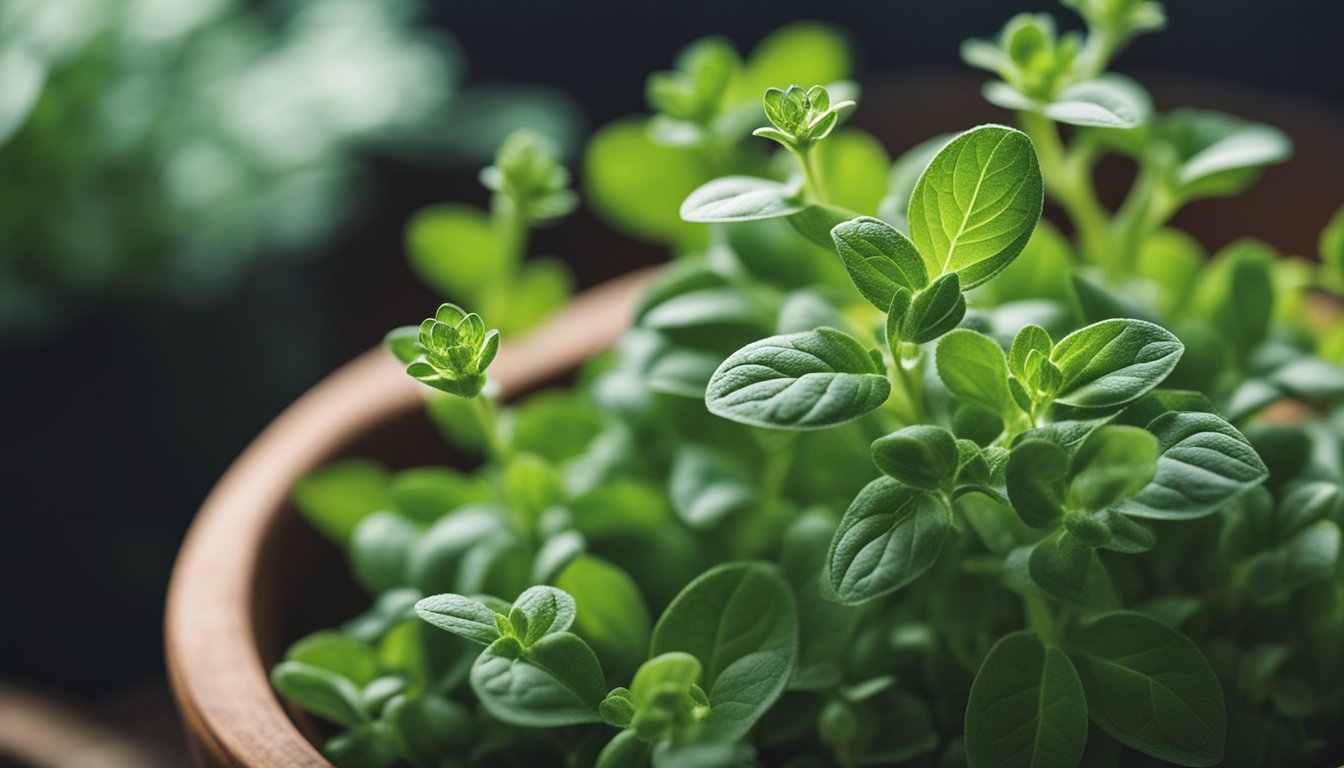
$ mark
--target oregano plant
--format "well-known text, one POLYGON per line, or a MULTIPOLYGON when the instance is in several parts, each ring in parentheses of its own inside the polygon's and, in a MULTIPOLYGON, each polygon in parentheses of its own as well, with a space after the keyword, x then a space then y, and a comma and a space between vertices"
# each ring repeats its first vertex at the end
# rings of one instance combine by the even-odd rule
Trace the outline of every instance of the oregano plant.
MULTIPOLYGON (((294 491, 297 507, 344 551, 373 604, 344 624, 298 640, 272 674, 278 692, 333 727, 324 751, 340 766, 547 765, 630 767, 900 765, 983 768, 1151 765, 1317 767, 1344 757, 1344 571, 1340 564, 1344 471, 1344 354, 1337 307, 1344 281, 1344 216, 1326 225, 1320 265, 1278 257, 1269 244, 1242 239, 1207 260, 1200 244, 1166 224, 1185 201, 1235 193, 1290 150, 1277 130, 1206 112, 1156 115, 1140 85, 1106 70, 1130 39, 1164 25, 1162 6, 1150 0, 1069 0, 1087 31, 1061 33, 1047 14, 1015 16, 996 40, 966 43, 966 61, 996 74, 985 97, 1016 113, 1017 126, 987 124, 920 144, 892 163, 875 139, 845 123, 859 103, 841 37, 813 24, 782 29, 744 58, 720 37, 697 41, 647 84, 654 116, 602 129, 585 160, 587 190, 615 226, 668 244, 676 257, 646 292, 618 346, 581 369, 575 386, 500 404, 488 368, 513 327, 450 304, 386 340, 409 374, 437 392, 429 404, 456 449, 482 460, 472 471, 430 466, 391 472, 371 462, 344 461, 304 479, 294 491), (1092 187, 1091 170, 1110 152, 1136 159, 1140 172, 1121 207, 1109 212, 1092 187), (1072 237, 1041 218, 1046 197, 1059 202, 1072 237), (618 175, 618 159, 645 170, 639 181, 618 175)), ((523 139, 512 139, 484 179, 494 193, 492 237, 512 237, 573 207, 562 168, 523 139)))

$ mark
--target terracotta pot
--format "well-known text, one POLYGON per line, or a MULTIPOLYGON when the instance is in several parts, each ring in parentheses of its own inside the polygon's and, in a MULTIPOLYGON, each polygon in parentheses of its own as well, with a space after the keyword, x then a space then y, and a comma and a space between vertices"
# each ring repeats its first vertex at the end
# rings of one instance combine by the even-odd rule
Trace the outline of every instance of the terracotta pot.
MULTIPOLYGON (((267 674, 288 643, 304 632, 347 618, 357 600, 340 554, 301 519, 288 500, 297 479, 342 455, 372 455, 394 467, 428 463, 444 453, 421 411, 422 390, 382 348, 369 351, 325 379, 286 410, 237 459, 207 498, 188 534, 173 571, 166 609, 166 650, 171 684, 196 761, 205 766, 329 766, 310 738, 318 735, 311 722, 299 712, 288 713, 268 683, 267 674)), ((505 343, 490 372, 507 399, 564 378, 584 361, 612 344, 629 324, 636 298, 653 274, 645 270, 588 290, 533 335, 505 343)))

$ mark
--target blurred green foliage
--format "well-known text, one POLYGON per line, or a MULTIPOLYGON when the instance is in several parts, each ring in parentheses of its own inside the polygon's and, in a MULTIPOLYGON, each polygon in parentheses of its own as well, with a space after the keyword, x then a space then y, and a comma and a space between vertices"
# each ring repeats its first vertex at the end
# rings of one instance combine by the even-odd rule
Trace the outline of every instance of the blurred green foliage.
POLYGON ((40 327, 77 299, 172 294, 193 298, 220 290, 261 255, 312 249, 346 219, 357 196, 361 154, 373 148, 474 162, 486 159, 507 133, 523 124, 544 127, 561 146, 572 144, 579 120, 567 99, 545 89, 481 88, 458 93, 462 57, 451 40, 416 25, 417 4, 409 0, 287 0, 252 4, 242 0, 8 0, 0 6, 0 257, 0 332, 40 327))

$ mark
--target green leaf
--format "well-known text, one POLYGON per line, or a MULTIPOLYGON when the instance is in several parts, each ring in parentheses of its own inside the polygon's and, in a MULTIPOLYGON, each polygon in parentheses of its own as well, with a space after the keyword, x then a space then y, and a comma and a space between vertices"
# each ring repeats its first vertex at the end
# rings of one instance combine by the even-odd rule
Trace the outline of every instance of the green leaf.
POLYGON ((293 492, 294 502, 308 522, 333 541, 344 546, 360 521, 374 512, 389 507, 389 491, 391 480, 386 470, 374 462, 352 459, 335 463, 301 478, 295 485, 293 492))
MULTIPOLYGON (((600 431, 604 423, 603 417, 584 392, 555 390, 530 395, 516 411, 512 431, 513 450, 536 454, 557 465, 566 460, 583 454, 589 443, 600 431)), ((405 472, 398 476, 399 483, 405 472)))
POLYGON ((844 36, 834 28, 815 22, 797 22, 776 29, 758 44, 749 56, 741 81, 732 87, 738 98, 756 100, 768 88, 784 83, 831 83, 849 77, 851 69, 849 49, 844 36))
POLYGON ((651 630, 651 619, 643 597, 636 583, 625 571, 601 559, 585 555, 576 559, 557 575, 554 582, 556 587, 573 596, 577 609, 573 630, 589 643, 614 674, 623 677, 635 669, 644 658, 651 630))
POLYGON ((747 473, 732 457, 699 445, 685 444, 678 449, 669 475, 669 496, 679 517, 692 528, 709 528, 736 512, 751 506, 756 500, 756 489, 747 473))
MULTIPOLYGON (((935 280, 931 285, 917 292, 899 317, 897 338, 902 341, 920 344, 935 340, 957 327, 966 314, 966 300, 961 290, 958 276, 954 273, 949 273, 935 280)), ((889 312, 888 325, 890 339, 891 318, 897 303, 893 300, 892 308, 889 312)))
POLYGON ((703 686, 709 697, 710 713, 703 723, 711 732, 726 740, 740 739, 766 713, 782 693, 791 674, 797 655, 797 618, 793 597, 786 583, 773 565, 759 562, 731 562, 713 568, 691 582, 668 606, 654 628, 650 651, 653 656, 680 650, 693 656, 702 664, 703 686))
POLYGON ((600 721, 598 709, 607 691, 602 670, 591 648, 576 635, 562 632, 547 635, 525 650, 520 647, 516 638, 502 637, 481 653, 469 672, 472 689, 490 714, 506 723, 531 728, 555 727, 600 721))
MULTIPOLYGON (((788 217, 787 221, 795 231, 813 243, 828 250, 835 247, 831 232, 837 226, 856 218, 856 214, 852 211, 835 206, 816 203, 809 203, 798 213, 788 217)), ((800 277, 805 276, 805 271, 798 267, 790 267, 791 271, 798 272, 800 277)), ((804 254, 810 259, 812 254, 804 254)), ((771 254, 778 260, 777 254, 771 254)))
POLYGON ((565 632, 574 622, 577 610, 575 599, 563 590, 548 586, 533 586, 524 591, 514 602, 509 617, 526 649, 548 636, 565 632), (520 612, 525 618, 525 626, 519 626, 516 616, 520 612))
POLYGON ((1174 317, 1183 313, 1189 308, 1187 303, 1194 285, 1204 269, 1206 256, 1202 245, 1188 234, 1174 228, 1161 228, 1150 234, 1139 246, 1135 264, 1135 272, 1138 276, 1149 279, 1156 294, 1152 301, 1154 308, 1165 317, 1174 317))
POLYGON ((969 768, 1073 768, 1078 765, 1085 749, 1088 728, 1087 705, 1077 671, 1064 652, 1054 647, 1046 648, 1034 633, 1017 632, 1002 637, 991 649, 980 668, 970 692, 965 721, 966 756, 969 768))
POLYGON ((575 279, 567 263, 553 258, 539 258, 525 262, 510 281, 497 284, 486 306, 490 312, 496 307, 500 308, 498 325, 502 333, 513 333, 532 329, 564 306, 574 290, 575 279))
POLYGON ((360 704, 359 689, 348 679, 331 671, 296 661, 283 661, 272 670, 270 678, 272 686, 281 694, 308 712, 342 726, 352 728, 366 722, 367 718, 360 704))
POLYGON ((334 673, 349 680, 357 686, 363 687, 377 676, 378 664, 376 652, 371 644, 337 631, 325 630, 309 635, 294 643, 285 653, 285 660, 297 662, 334 673))
POLYGON ((878 439, 872 443, 873 461, 883 473, 909 486, 929 490, 936 490, 957 472, 959 458, 956 440, 951 433, 940 427, 928 425, 912 425, 878 439))
POLYGON ((1223 759, 1226 733, 1226 713, 1222 688, 1204 656, 1187 637, 1152 618, 1133 612, 1112 612, 1085 627, 1073 657, 1086 693, 1089 715, 1105 732, 1129 747, 1162 760, 1189 766, 1213 766, 1223 759))
POLYGON ((1094 323, 1105 320, 1120 319, 1140 320, 1160 325, 1161 317, 1146 305, 1113 288, 1087 278, 1080 272, 1073 272, 1070 279, 1072 290, 1084 321, 1094 323))
POLYGON ((585 199, 603 218, 630 234, 659 241, 688 245, 704 243, 704 229, 682 221, 678 213, 679 207, 689 194, 713 176, 702 160, 699 152, 691 148, 670 146, 652 141, 644 121, 626 120, 603 127, 590 138, 584 163, 584 181, 585 199))
POLYGON ((1052 597, 1075 605, 1086 605, 1089 597, 1089 583, 1094 565, 1094 555, 1090 548, 1067 530, 1062 530, 1039 543, 1032 549, 1028 559, 1028 572, 1033 582, 1052 597))
POLYGON ((363 519, 352 533, 349 545, 352 569, 357 579, 366 589, 375 594, 406 585, 408 560, 411 552, 421 537, 421 526, 394 512, 377 512, 363 519))
POLYGON ((635 710, 629 726, 645 740, 656 741, 672 737, 698 719, 692 711, 700 708, 691 690, 699 683, 703 666, 695 656, 684 652, 671 652, 658 655, 640 666, 631 683, 629 696, 635 710))
POLYGON ((487 330, 482 318, 474 313, 468 313, 454 304, 446 303, 438 308, 434 317, 426 320, 421 324, 419 338, 420 354, 411 361, 406 369, 407 374, 428 386, 459 397, 472 398, 479 394, 485 383, 485 371, 497 354, 500 339, 498 330, 487 330))
POLYGON ((1077 510, 1100 510, 1136 493, 1152 480, 1156 471, 1158 455, 1158 441, 1154 435, 1138 427, 1107 425, 1092 432, 1074 455, 1067 498, 1069 508, 1077 510))
POLYGON ((364 724, 343 732, 332 738, 323 745, 323 754, 336 764, 350 768, 395 768, 398 762, 395 738, 389 727, 385 723, 377 721, 364 724))
POLYGON ((862 617, 861 610, 826 599, 823 582, 829 545, 836 527, 835 522, 822 512, 814 510, 802 515, 787 528, 780 544, 779 565, 794 592, 799 618, 799 646, 798 659, 788 690, 829 690, 841 682, 846 655, 854 631, 862 617))
POLYGON ((740 288, 724 286, 692 290, 669 297, 647 307, 639 316, 638 322, 641 327, 664 331, 672 331, 705 328, 719 328, 742 327, 753 328, 765 326, 763 312, 740 288))
POLYGON ((885 311, 891 306, 893 294, 902 288, 913 292, 928 285, 928 277, 923 260, 909 239, 886 223, 872 217, 863 217, 837 225, 831 233, 835 246, 848 273, 861 294, 879 309, 885 311))
POLYGON ((443 594, 423 598, 415 604, 415 612, 429 624, 476 643, 488 646, 500 637, 500 633, 495 612, 476 600, 456 594, 443 594))
POLYGON ((887 171, 890 161, 884 146, 870 134, 857 130, 839 130, 813 148, 817 164, 821 170, 821 187, 827 191, 830 203, 841 208, 865 214, 875 214, 887 188, 887 171))
POLYGON ((741 66, 737 53, 726 39, 715 36, 700 39, 690 44, 678 54, 676 71, 652 73, 646 81, 646 98, 654 109, 678 120, 693 123, 704 123, 716 117, 721 108, 725 91, 741 66))
POLYGON ((432 523, 455 509, 469 504, 489 501, 495 498, 494 490, 483 479, 446 467, 424 466, 399 471, 393 479, 390 490, 391 502, 396 511, 414 520, 426 523, 432 523))
POLYGON ((1114 407, 1133 401, 1160 384, 1175 367, 1183 350, 1181 342, 1168 331, 1154 324, 1138 320, 1113 319, 1087 326, 1068 335, 1055 346, 1050 358, 1063 374, 1063 384, 1056 398, 1057 402, 1080 407, 1114 407))
POLYGON ((824 326, 837 327, 843 324, 844 319, 840 312, 824 297, 815 292, 806 289, 789 293, 785 298, 779 312, 776 331, 781 334, 799 333, 824 326))
POLYGON ((1155 419, 1146 429, 1158 438, 1160 454, 1154 479, 1135 496, 1121 503, 1119 509, 1123 514, 1156 519, 1191 519, 1209 514, 1266 479, 1269 471, 1244 436, 1224 420, 1214 414, 1194 412, 1170 412, 1155 419))
POLYGON ((634 731, 626 730, 618 733, 600 752, 594 768, 646 768, 649 764, 649 758, 652 746, 639 738, 634 731))
POLYGON ((1016 378, 1025 383, 1029 382, 1030 378, 1027 374, 1027 359, 1031 351, 1035 351, 1048 358, 1055 346, 1049 333, 1044 329, 1035 325, 1027 325, 1020 330, 1015 337, 1010 349, 1007 360, 1008 370, 1016 378))
POLYGON ((939 135, 923 141, 906 151, 891 166, 887 181, 887 193, 879 205, 879 217, 903 232, 909 232, 909 223, 907 217, 907 207, 916 183, 937 153, 954 137, 950 135, 939 135))
POLYGON ((1043 185, 1035 151, 1025 134, 1003 126, 988 125, 972 129, 947 144, 930 163, 913 190, 908 213, 912 240, 924 259, 931 277, 956 271, 964 291, 983 283, 1008 266, 1023 248, 1040 217, 1043 204, 1043 185))
POLYGON ((1295 533, 1280 545, 1251 559, 1247 565, 1246 580, 1248 593, 1260 600, 1272 600, 1292 590, 1333 574, 1340 559, 1341 533, 1339 526, 1332 520, 1321 520, 1295 533))
POLYGON ((1274 311, 1274 283, 1272 269, 1276 259, 1274 251, 1263 242, 1244 238, 1225 247, 1215 256, 1215 260, 1202 274, 1195 299, 1204 316, 1210 320, 1235 351, 1238 359, 1245 360, 1252 349, 1267 338, 1274 311))
POLYGON ((1140 126, 1151 107, 1145 102, 1146 96, 1131 80, 1115 75, 1104 75, 1094 80, 1077 83, 1061 90, 1054 101, 1044 106, 1043 113, 1052 120, 1073 125, 1117 129, 1127 129, 1140 126))
POLYGON ((1341 495, 1341 487, 1329 482, 1313 481, 1292 484, 1275 504, 1268 490, 1259 487, 1244 495, 1238 504, 1229 507, 1219 542, 1221 552, 1230 560, 1245 562, 1246 584, 1249 594, 1261 600, 1270 600, 1333 573, 1339 557, 1340 535, 1338 526, 1330 518, 1336 513, 1341 495))
POLYGON ((433 766, 445 755, 454 754, 468 747, 476 735, 476 723, 472 713, 459 703, 434 694, 428 694, 412 698, 405 696, 395 698, 386 705, 383 716, 399 746, 399 751, 416 765, 433 766))
POLYGON ((419 278, 444 297, 470 303, 478 302, 487 288, 506 274, 513 266, 508 260, 511 253, 497 233, 485 212, 467 205, 445 204, 423 209, 415 214, 407 225, 406 243, 411 265, 419 278))
POLYGON ((811 332, 772 337, 748 345, 726 359, 710 379, 705 398, 710 413, 741 423, 767 428, 797 430, 821 429, 852 421, 879 407, 890 395, 890 385, 874 354, 853 338, 835 329, 821 328, 811 332))
POLYGON ((748 221, 789 216, 803 211, 803 205, 795 198, 795 191, 786 185, 769 179, 743 176, 726 176, 709 181, 692 192, 680 206, 680 215, 684 221, 700 223, 748 221))
POLYGON ((1327 279, 1337 293, 1344 292, 1344 206, 1341 206, 1332 216, 1322 231, 1319 238, 1319 254, 1326 273, 1327 279))
POLYGON ((1062 518, 1070 458, 1066 450, 1054 442, 1044 439, 1034 438, 1021 441, 1011 450, 1006 469, 1006 487, 1011 504, 1025 523, 1037 528, 1048 527, 1062 518))
POLYGON ((889 478, 883 477, 869 483, 856 497, 841 520, 828 553, 829 584, 838 601, 845 604, 858 604, 892 592, 911 582, 929 568, 937 558, 950 523, 950 510, 941 497, 902 484, 889 478))
POLYGON ((1252 182, 1259 168, 1286 160, 1292 153, 1292 145, 1285 133, 1266 125, 1247 122, 1231 116, 1209 111, 1177 110, 1163 117, 1160 134, 1174 148, 1180 162, 1175 172, 1175 180, 1184 199, 1237 194, 1252 182))
POLYGON ((497 539, 511 539, 512 535, 503 511, 492 505, 473 505, 455 511, 439 520, 426 531, 411 554, 408 569, 411 584, 427 594, 434 594, 455 589, 464 589, 462 576, 468 553, 485 542, 497 539))
MULTIPOLYGON (((379 669, 385 675, 402 679, 407 695, 420 696, 430 682, 431 676, 438 675, 445 665, 444 656, 451 656, 456 662, 465 659, 474 649, 466 648, 454 638, 440 633, 417 618, 410 618, 389 628, 378 641, 377 658, 379 669)), ((366 688, 364 695, 367 700, 370 693, 366 688)))
POLYGON ((939 376, 952 394, 964 402, 1001 414, 1010 413, 1015 407, 1008 383, 1007 364, 1003 350, 989 337, 969 329, 957 329, 943 336, 938 345, 936 355, 936 366, 939 376))

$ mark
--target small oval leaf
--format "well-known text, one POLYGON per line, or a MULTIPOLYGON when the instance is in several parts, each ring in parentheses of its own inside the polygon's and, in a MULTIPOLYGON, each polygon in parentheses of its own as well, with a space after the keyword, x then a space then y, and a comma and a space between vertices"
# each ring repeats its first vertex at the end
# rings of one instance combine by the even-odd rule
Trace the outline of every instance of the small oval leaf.
POLYGON ((744 176, 728 176, 712 180, 693 191, 681 205, 680 214, 684 221, 700 223, 758 220, 788 216, 799 213, 805 207, 793 197, 793 191, 785 184, 768 179, 744 176))
POLYGON ((748 425, 785 430, 809 430, 830 427, 857 419, 880 406, 890 394, 890 383, 868 349, 848 335, 827 327, 812 331, 772 337, 747 345, 724 361, 710 379, 705 398, 710 413, 748 425))
POLYGON ((838 601, 847 604, 858 604, 892 592, 911 582, 929 568, 937 558, 949 526, 950 512, 942 498, 883 477, 871 482, 859 493, 842 518, 828 553, 829 585, 838 601))

